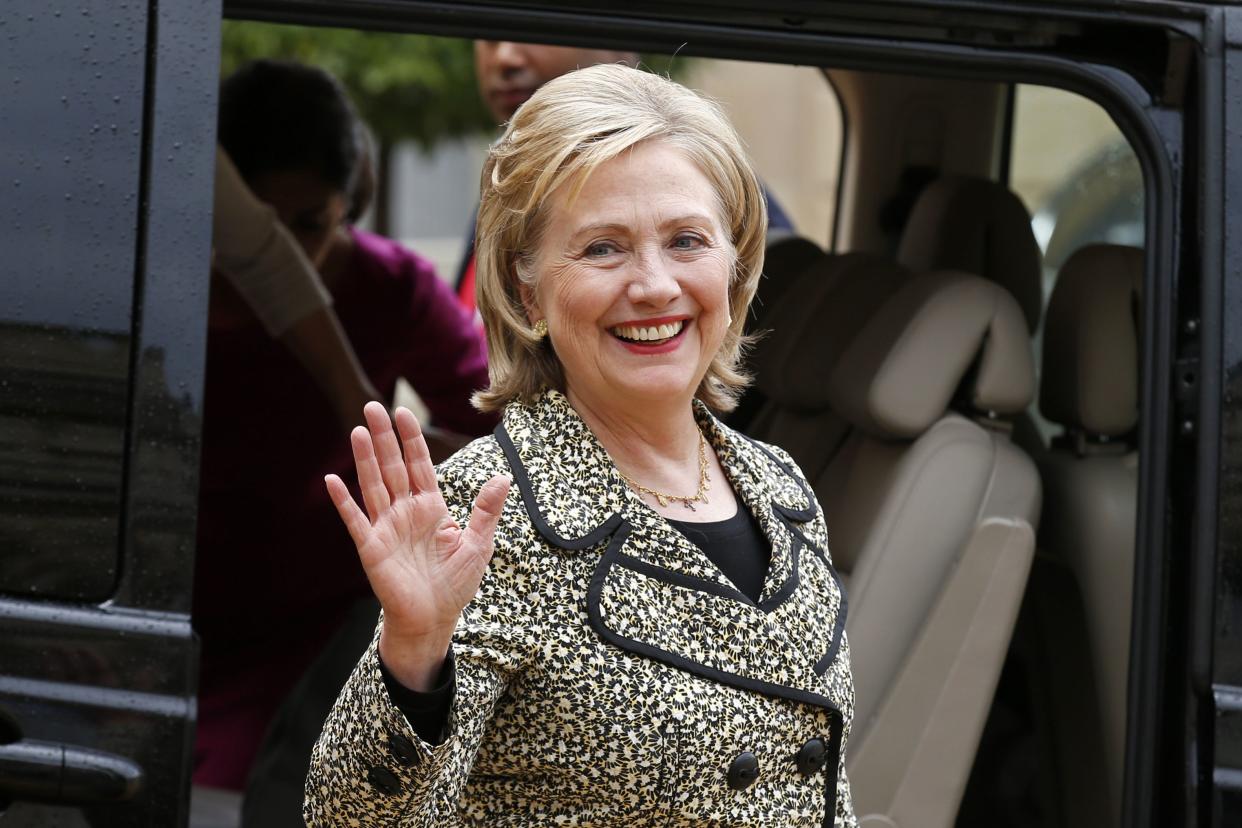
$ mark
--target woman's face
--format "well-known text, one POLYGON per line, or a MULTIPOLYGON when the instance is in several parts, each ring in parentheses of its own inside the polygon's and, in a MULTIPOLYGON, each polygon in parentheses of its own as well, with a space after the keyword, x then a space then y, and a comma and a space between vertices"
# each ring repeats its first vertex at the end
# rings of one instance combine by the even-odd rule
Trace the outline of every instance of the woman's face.
POLYGON ((288 228, 316 267, 322 269, 335 231, 344 219, 348 208, 348 200, 345 194, 324 181, 319 175, 309 170, 282 170, 256 174, 248 183, 257 198, 273 207, 282 223, 288 228))
POLYGON ((656 140, 641 144, 596 168, 572 203, 564 186, 550 197, 546 229, 534 260, 535 286, 525 294, 531 321, 546 317, 552 344, 564 370, 568 393, 593 407, 617 413, 650 410, 652 405, 690 400, 722 342, 729 324, 729 282, 735 254, 721 221, 717 198, 709 180, 682 151, 656 140))

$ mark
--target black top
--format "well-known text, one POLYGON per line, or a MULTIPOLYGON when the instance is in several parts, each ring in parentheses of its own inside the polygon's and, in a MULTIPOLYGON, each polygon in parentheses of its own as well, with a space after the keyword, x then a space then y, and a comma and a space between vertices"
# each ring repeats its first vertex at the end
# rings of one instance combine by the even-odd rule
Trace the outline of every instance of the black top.
POLYGON ((385 686, 392 702, 402 713, 421 739, 429 744, 437 745, 442 742, 450 705, 455 692, 455 672, 452 650, 450 646, 435 689, 425 692, 416 691, 400 683, 390 672, 381 657, 380 668, 385 686))
MULTIPOLYGON (((668 519, 669 523, 703 551, 707 556, 738 589, 752 601, 758 601, 770 562, 770 546, 755 519, 745 507, 739 504, 738 512, 725 520, 709 522, 693 522, 668 519)), ((441 743, 455 689, 453 660, 450 648, 436 688, 425 693, 406 688, 392 676, 381 660, 380 665, 384 682, 391 699, 423 741, 433 745, 441 743)))
POLYGON ((711 522, 695 522, 667 519, 669 523, 703 551, 707 556, 740 591, 754 602, 758 601, 770 562, 770 546, 756 520, 746 508, 740 504, 737 512, 731 517, 724 520, 711 522))

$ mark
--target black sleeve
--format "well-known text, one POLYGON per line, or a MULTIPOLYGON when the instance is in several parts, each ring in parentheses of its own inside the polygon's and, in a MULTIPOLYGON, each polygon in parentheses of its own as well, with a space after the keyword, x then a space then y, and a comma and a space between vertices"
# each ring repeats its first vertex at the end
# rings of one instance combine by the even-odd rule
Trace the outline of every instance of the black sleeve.
POLYGON ((442 743, 449 710, 455 693, 455 669, 452 651, 450 647, 435 687, 427 692, 416 691, 400 683, 391 673, 380 658, 380 668, 384 684, 393 703, 402 713, 421 739, 431 745, 438 745, 442 743))

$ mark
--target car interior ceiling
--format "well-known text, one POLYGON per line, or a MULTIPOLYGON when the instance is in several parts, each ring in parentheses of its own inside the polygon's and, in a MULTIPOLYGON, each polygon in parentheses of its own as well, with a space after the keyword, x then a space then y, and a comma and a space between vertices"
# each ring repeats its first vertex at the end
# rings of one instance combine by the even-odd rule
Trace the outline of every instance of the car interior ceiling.
POLYGON ((803 469, 825 511, 834 561, 846 590, 857 707, 847 760, 858 812, 885 815, 897 825, 943 826, 995 823, 990 800, 1012 775, 1033 775, 1028 765, 1014 766, 1013 752, 1035 750, 1051 771, 1036 772, 1038 824, 1089 825, 1120 822, 1137 478, 1142 249, 1099 243, 1082 247, 1065 262, 1045 297, 1042 254, 1027 209, 1002 179, 1010 84, 828 68, 824 73, 840 100, 846 130, 832 251, 798 235, 772 239, 747 331, 759 334, 748 360, 755 382, 729 421, 743 432, 785 448, 803 469), (1035 411, 1060 431, 1049 441, 1031 421, 1035 411), (1039 724, 1012 725, 1013 711, 1032 708, 1039 724))

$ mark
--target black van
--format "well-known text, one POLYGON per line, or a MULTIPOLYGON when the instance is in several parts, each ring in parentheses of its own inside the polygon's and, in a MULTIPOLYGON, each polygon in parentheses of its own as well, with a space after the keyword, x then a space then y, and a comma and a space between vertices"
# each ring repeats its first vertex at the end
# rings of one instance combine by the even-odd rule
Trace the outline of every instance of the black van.
MULTIPOLYGON (((1041 469, 1043 509, 1015 597, 994 616, 970 616, 1002 631, 965 686, 979 697, 952 714, 959 763, 912 736, 901 779, 867 801, 874 825, 1242 825, 1242 387, 1242 140, 1242 8, 1226 3, 1125 0, 1107 3, 968 0, 584 2, 580 0, 185 0, 58 3, 10 0, 0 10, 0 687, 0 823, 16 826, 181 826, 189 821, 197 656, 190 615, 204 373, 220 26, 224 17, 445 36, 586 45, 817 68, 840 100, 843 137, 824 250, 771 252, 768 276, 789 291, 807 290, 807 261, 853 252, 892 257, 911 269, 955 267, 1007 284, 1024 253, 1005 238, 1021 90, 1056 89, 1093 102, 1116 127, 1123 156, 1064 162, 1065 184, 1034 217, 1035 351, 1064 362, 1090 361, 1129 336, 1128 369, 1110 372, 1105 404, 1133 409, 1124 429, 1094 429, 1086 416, 1050 416, 1049 393, 1080 405, 1093 390, 1043 391, 1025 421, 1003 426, 1041 469), (1106 338, 1082 310, 1111 302, 1104 284, 1126 284, 1106 338), (943 197, 919 244, 907 223, 934 190, 943 197), (1081 338, 1055 347, 1039 316, 1081 338), (962 214, 981 220, 977 236, 958 234, 962 214)), ((943 699, 913 694, 919 728, 941 720, 943 699)), ((778 389, 745 425, 760 431, 782 413, 778 389)), ((915 674, 931 613, 919 639, 897 660, 915 674)), ((946 646, 969 657, 970 619, 946 646)), ((933 609, 948 612, 952 561, 933 609)), ((1053 167, 1064 150, 1045 143, 1053 167)))

